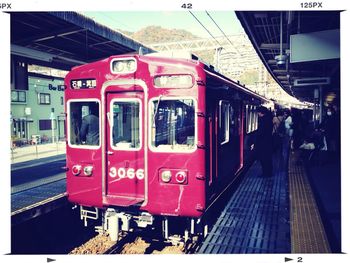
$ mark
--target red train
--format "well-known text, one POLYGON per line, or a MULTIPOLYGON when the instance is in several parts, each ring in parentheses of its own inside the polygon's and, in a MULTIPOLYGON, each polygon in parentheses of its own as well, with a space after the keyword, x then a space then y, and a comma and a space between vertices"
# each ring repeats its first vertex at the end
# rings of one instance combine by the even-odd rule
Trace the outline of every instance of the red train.
POLYGON ((249 157, 252 146, 249 137, 257 127, 257 118, 256 107, 265 102, 264 98, 214 71, 212 67, 197 60, 182 58, 166 58, 152 55, 127 55, 115 56, 96 62, 73 68, 65 78, 65 104, 67 116, 67 187, 68 199, 81 207, 81 217, 85 222, 89 218, 97 219, 102 215, 103 229, 109 232, 112 239, 116 239, 119 230, 127 231, 131 228, 162 225, 164 237, 169 238, 175 225, 182 224, 186 237, 203 230, 200 226, 201 219, 218 196, 237 176, 249 157))

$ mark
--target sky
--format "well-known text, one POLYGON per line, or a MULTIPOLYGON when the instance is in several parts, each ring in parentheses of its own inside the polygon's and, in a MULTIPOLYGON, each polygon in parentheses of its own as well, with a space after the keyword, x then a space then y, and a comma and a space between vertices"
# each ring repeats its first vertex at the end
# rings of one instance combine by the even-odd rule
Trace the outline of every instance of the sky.
MULTIPOLYGON (((156 11, 158 12, 150 11, 145 12, 143 11, 121 11, 117 12, 82 12, 82 14, 94 19, 94 20, 111 28, 112 29, 120 29, 134 32, 151 25, 160 26, 169 29, 181 29, 186 30, 202 38, 211 38, 210 34, 202 26, 188 11, 156 11)), ((197 18, 210 32, 214 37, 223 36, 223 34, 211 19, 212 18, 226 35, 232 35, 244 32, 244 31, 235 15, 234 11, 208 11, 211 18, 208 15, 205 11, 191 11, 197 18)))

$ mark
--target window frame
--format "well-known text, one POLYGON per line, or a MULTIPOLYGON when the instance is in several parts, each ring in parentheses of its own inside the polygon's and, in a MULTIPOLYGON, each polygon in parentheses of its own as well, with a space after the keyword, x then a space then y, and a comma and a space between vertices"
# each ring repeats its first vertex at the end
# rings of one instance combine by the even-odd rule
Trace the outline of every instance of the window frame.
POLYGON ((11 90, 11 103, 27 103, 27 95, 25 91, 21 90, 11 90), (14 93, 14 91, 17 95, 17 100, 12 100, 12 93, 14 93), (24 101, 22 101, 18 98, 20 98, 20 93, 24 94, 24 101))
POLYGON ((148 137, 148 146, 151 151, 159 153, 159 152, 164 153, 192 153, 196 151, 197 150, 198 138, 198 118, 197 114, 198 110, 198 102, 196 98, 195 97, 187 96, 180 96, 172 97, 158 96, 158 97, 154 97, 150 99, 149 100, 148 111, 149 109, 148 124, 149 122, 148 132, 149 136, 148 137), (194 131, 195 129, 194 136, 194 142, 193 147, 185 149, 177 150, 158 149, 156 146, 152 145, 152 133, 154 106, 154 102, 159 100, 160 97, 161 102, 162 101, 175 100, 192 100, 194 104, 193 106, 194 108, 194 131))
POLYGON ((230 139, 230 113, 231 103, 227 100, 220 100, 219 103, 219 136, 220 136, 219 140, 221 145, 223 145, 227 143, 229 143, 230 139), (224 130, 225 136, 223 141, 222 142, 221 134, 222 130, 221 132, 223 122, 222 117, 222 110, 224 104, 226 104, 225 110, 225 114, 224 125, 225 125, 224 130))
POLYGON ((258 120, 257 107, 256 105, 246 104, 246 134, 248 134, 257 130, 258 126, 258 120))
POLYGON ((41 105, 51 105, 51 94, 49 93, 38 93, 38 104, 41 105), (44 97, 45 99, 44 99, 46 102, 46 97, 47 95, 49 99, 49 102, 48 103, 44 102, 43 104, 41 101, 41 97, 42 95, 46 96, 44 97))
POLYGON ((41 131, 46 131, 57 130, 57 124, 54 122, 57 122, 50 119, 39 119, 38 122, 38 130, 41 131), (47 126, 51 126, 47 129, 41 129, 41 125, 44 125, 40 123, 44 121, 46 122, 50 125, 47 126), (54 123, 53 127, 54 126, 52 129, 52 123, 53 125, 54 123))
POLYGON ((71 99, 66 102, 67 112, 67 135, 68 143, 69 147, 79 149, 91 149, 91 150, 95 149, 95 150, 100 148, 102 143, 102 134, 103 134, 101 130, 102 128, 102 123, 101 102, 99 99, 91 98, 85 98, 81 99, 71 99), (71 144, 71 110, 70 112, 72 102, 97 102, 99 106, 99 144, 97 145, 85 145, 83 144, 79 145, 75 144, 71 144))
POLYGON ((253 108, 253 131, 256 131, 258 127, 258 119, 257 106, 254 105, 253 108))
POLYGON ((142 100, 138 98, 114 98, 110 100, 109 110, 109 114, 110 118, 109 127, 110 134, 109 139, 109 144, 112 149, 116 151, 138 151, 142 149, 143 145, 143 134, 142 123, 143 125, 142 118, 143 114, 142 109, 142 100), (111 111, 114 102, 138 102, 139 104, 139 138, 140 144, 139 142, 139 147, 135 148, 127 148, 117 147, 113 145, 113 131, 114 115, 111 111))

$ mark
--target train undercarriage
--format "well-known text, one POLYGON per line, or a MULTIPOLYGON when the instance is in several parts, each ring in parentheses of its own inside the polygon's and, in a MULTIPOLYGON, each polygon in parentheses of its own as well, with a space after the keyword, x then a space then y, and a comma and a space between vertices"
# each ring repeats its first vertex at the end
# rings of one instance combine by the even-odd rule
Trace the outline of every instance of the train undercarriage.
POLYGON ((123 233, 142 231, 152 231, 154 235, 163 239, 167 242, 171 242, 172 244, 185 243, 197 240, 204 237, 208 234, 208 226, 205 222, 204 218, 193 218, 169 216, 154 216, 146 212, 134 211, 122 212, 115 208, 102 209, 80 206, 80 218, 84 221, 84 225, 87 226, 88 219, 93 220, 100 220, 101 225, 95 227, 96 231, 100 233, 107 233, 112 241, 118 241, 119 236, 123 233))

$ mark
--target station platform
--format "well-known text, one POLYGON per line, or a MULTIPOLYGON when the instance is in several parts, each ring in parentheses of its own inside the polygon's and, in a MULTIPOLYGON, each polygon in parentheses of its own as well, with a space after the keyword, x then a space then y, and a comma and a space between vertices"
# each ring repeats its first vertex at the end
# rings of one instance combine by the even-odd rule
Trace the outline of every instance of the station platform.
POLYGON ((260 177, 261 169, 259 163, 255 162, 245 175, 200 247, 197 253, 210 254, 260 253, 331 253, 327 235, 325 229, 312 188, 310 185, 305 164, 301 159, 299 152, 291 152, 290 154, 279 157, 274 156, 274 175, 270 177, 260 177))
POLYGON ((61 180, 31 188, 20 192, 15 193, 11 195, 11 217, 12 225, 15 225, 25 221, 36 217, 49 212, 53 210, 66 204, 67 203, 66 194, 66 179, 61 179, 61 180))
POLYGON ((66 184, 65 173, 56 173, 56 170, 61 171, 58 169, 51 171, 47 167, 47 166, 51 167, 54 163, 58 166, 64 165, 65 155, 58 155, 37 159, 29 160, 20 163, 12 164, 11 171, 12 172, 11 179, 11 217, 12 225, 15 225, 49 212, 66 204, 67 204, 66 193, 66 184), (43 175, 41 171, 47 169, 47 173, 43 175))

